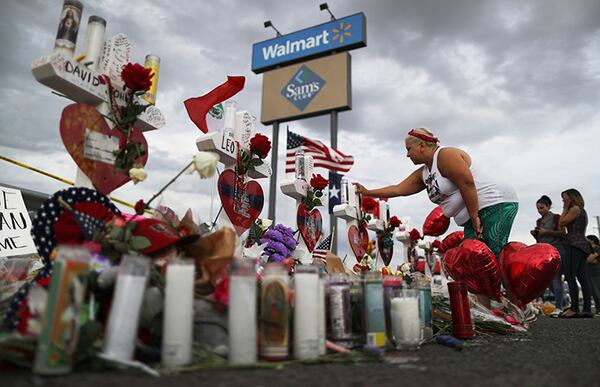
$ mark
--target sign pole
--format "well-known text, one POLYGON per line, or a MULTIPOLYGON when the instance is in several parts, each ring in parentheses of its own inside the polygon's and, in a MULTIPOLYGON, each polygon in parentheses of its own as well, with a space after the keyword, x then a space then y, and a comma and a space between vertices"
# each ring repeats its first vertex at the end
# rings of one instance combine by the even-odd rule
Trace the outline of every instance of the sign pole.
POLYGON ((271 153, 272 157, 271 164, 272 169, 272 173, 270 181, 269 198, 269 203, 268 218, 273 221, 275 225, 276 207, 277 181, 277 168, 278 154, 279 132, 279 122, 275 120, 272 124, 273 131, 272 138, 272 148, 271 153))
MULTIPOLYGON (((336 110, 332 110, 330 114, 330 140, 332 149, 337 149, 337 141, 338 119, 338 113, 336 110)), ((334 255, 337 255, 337 235, 333 234, 337 232, 337 217, 332 213, 328 215, 330 215, 330 232, 332 235, 332 241, 331 250, 334 255)))

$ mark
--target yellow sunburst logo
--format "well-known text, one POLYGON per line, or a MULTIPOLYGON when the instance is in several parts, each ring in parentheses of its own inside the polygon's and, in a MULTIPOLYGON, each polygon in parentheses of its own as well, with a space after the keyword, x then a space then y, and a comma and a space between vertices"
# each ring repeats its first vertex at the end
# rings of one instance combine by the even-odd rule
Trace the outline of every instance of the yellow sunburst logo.
POLYGON ((344 43, 345 36, 349 37, 353 36, 349 30, 351 29, 351 24, 340 22, 339 27, 340 28, 333 28, 332 30, 334 34, 333 36, 333 40, 339 40, 340 43, 344 43))

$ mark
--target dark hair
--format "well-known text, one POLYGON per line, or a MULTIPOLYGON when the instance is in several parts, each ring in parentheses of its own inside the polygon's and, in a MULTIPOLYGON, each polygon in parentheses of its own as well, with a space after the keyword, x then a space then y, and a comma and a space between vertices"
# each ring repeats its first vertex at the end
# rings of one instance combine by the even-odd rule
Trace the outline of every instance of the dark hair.
POLYGON ((551 199, 546 195, 543 195, 537 200, 536 204, 543 204, 549 207, 551 207, 552 203, 551 199))
POLYGON ((584 200, 581 194, 578 190, 572 188, 564 191, 560 194, 566 194, 571 200, 573 204, 579 206, 580 208, 584 208, 584 200))
POLYGON ((600 245, 600 241, 598 237, 594 235, 588 235, 585 237, 589 240, 591 240, 594 244, 599 245, 600 245))

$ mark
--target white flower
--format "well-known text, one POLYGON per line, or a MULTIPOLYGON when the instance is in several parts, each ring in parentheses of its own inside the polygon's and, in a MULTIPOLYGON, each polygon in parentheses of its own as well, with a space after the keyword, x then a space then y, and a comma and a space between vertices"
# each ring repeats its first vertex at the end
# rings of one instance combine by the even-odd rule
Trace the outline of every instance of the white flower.
POLYGON ((258 226, 264 231, 266 230, 272 225, 273 221, 269 219, 259 219, 258 226))
POLYGON ((195 171, 197 171, 201 178, 208 178, 213 176, 216 169, 216 165, 219 160, 219 155, 213 152, 200 152, 195 155, 192 163, 186 172, 187 174, 191 174, 195 171))
POLYGON ((411 270, 411 264, 407 262, 400 264, 400 271, 401 271, 405 274, 409 273, 411 270))
POLYGON ((129 177, 133 180, 134 184, 136 184, 143 181, 147 178, 148 175, 144 168, 131 168, 129 171, 129 177))

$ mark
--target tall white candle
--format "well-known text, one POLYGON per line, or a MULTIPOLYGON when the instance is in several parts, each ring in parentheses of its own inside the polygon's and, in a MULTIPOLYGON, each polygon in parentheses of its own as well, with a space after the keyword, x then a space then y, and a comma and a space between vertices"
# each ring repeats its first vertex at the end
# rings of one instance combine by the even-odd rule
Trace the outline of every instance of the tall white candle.
POLYGON ((194 281, 195 267, 191 262, 184 264, 171 264, 167 267, 166 278, 165 301, 165 307, 163 317, 162 358, 163 365, 170 367, 180 366, 190 363, 192 358, 193 306, 194 281))
POLYGON ((319 355, 323 355, 326 354, 326 306, 325 302, 326 282, 326 276, 322 272, 319 279, 318 294, 318 345, 319 355))
POLYGON ((245 272, 237 272, 235 266, 242 268, 246 266, 253 265, 253 261, 248 260, 242 261, 236 262, 232 263, 232 273, 230 277, 229 294, 228 328, 229 338, 229 364, 251 364, 256 362, 257 358, 256 294, 256 275, 247 266, 245 272))
POLYGON ((319 328, 318 309, 319 277, 316 267, 306 266, 297 266, 294 278, 295 298, 294 317, 294 358, 301 359, 315 358, 319 356, 318 335, 319 328))
POLYGON ((418 295, 414 297, 400 297, 391 299, 391 317, 393 334, 397 344, 397 348, 403 348, 418 347, 421 340, 421 325, 419 315, 419 302, 418 295))
POLYGON ((306 178, 306 179, 309 183, 313 176, 314 170, 314 161, 313 156, 305 154, 304 168, 305 168, 304 174, 306 178))
POLYGON ((106 24, 106 20, 99 16, 93 15, 89 17, 86 31, 85 52, 85 57, 84 61, 88 66, 90 68, 94 70, 98 70, 98 65, 103 47, 106 24))
POLYGON ((250 140, 251 140, 254 128, 254 123, 255 117, 252 116, 249 111, 242 111, 236 112, 236 118, 235 133, 234 137, 236 141, 238 141, 242 149, 247 151, 250 147, 250 140))

